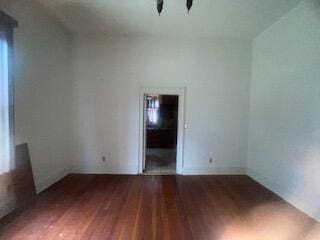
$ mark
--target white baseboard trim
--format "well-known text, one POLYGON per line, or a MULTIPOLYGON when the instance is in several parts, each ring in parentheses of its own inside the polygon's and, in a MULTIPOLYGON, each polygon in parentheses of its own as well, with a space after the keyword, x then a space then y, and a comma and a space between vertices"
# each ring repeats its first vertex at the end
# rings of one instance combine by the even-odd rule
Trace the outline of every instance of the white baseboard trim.
POLYGON ((69 168, 65 168, 61 170, 54 173, 49 176, 46 177, 35 183, 36 185, 36 189, 37 193, 39 193, 46 189, 64 177, 70 173, 70 169, 69 168))
MULTIPOLYGON (((195 166, 197 167, 184 167, 181 172, 182 172, 182 175, 246 175, 247 171, 245 167, 217 167, 213 168, 203 167, 195 166)), ((139 174, 137 169, 138 168, 129 166, 127 167, 111 167, 106 169, 104 168, 92 169, 74 168, 72 172, 72 173, 77 174, 115 174, 119 175, 123 174, 128 175, 135 175, 139 174)))
POLYGON ((182 168, 182 175, 246 175, 246 171, 247 172, 245 167, 203 167, 195 166, 193 167, 186 167, 182 168))
POLYGON ((307 204, 306 203, 298 194, 283 188, 280 184, 268 177, 267 177, 260 173, 252 169, 248 168, 247 171, 247 175, 268 189, 273 192, 286 201, 298 209, 317 221, 320 222, 320 212, 315 212, 315 209, 311 206, 307 204))
POLYGON ((92 169, 74 168, 72 172, 72 173, 77 174, 106 174, 125 175, 136 175, 138 174, 138 170, 137 167, 111 167, 106 169, 104 168, 92 169))

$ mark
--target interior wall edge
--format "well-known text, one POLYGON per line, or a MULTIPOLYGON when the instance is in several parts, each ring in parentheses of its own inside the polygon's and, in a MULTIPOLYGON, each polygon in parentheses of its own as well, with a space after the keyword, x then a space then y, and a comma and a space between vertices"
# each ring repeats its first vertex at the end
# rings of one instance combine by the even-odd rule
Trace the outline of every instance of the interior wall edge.
POLYGON ((45 178, 43 178, 37 182, 36 189, 38 194, 51 186, 57 182, 62 179, 67 175, 71 173, 70 169, 67 167, 59 171, 57 171, 49 175, 45 178))

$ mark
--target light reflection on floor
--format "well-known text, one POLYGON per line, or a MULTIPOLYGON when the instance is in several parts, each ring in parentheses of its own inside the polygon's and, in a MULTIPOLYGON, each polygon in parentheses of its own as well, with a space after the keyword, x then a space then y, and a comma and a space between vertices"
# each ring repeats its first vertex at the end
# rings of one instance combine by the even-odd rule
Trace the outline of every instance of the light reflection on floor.
POLYGON ((297 211, 289 205, 282 203, 273 202, 253 208, 248 214, 228 223, 218 240, 320 240, 320 224, 315 222, 305 221, 306 217, 303 213, 297 211))

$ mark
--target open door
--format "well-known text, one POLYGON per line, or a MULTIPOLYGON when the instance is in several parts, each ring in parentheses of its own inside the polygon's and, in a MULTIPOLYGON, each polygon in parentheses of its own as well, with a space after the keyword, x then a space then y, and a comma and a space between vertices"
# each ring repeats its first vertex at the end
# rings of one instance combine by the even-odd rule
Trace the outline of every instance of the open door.
POLYGON ((149 94, 144 94, 144 102, 143 123, 144 127, 143 140, 143 172, 147 174, 176 174, 177 156, 177 143, 178 121, 178 115, 179 95, 173 95, 149 94))

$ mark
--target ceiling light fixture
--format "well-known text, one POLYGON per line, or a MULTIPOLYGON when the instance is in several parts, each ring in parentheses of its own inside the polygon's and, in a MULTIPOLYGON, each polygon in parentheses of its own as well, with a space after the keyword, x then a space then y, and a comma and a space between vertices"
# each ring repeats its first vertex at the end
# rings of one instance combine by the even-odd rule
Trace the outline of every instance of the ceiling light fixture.
POLYGON ((187 0, 186 3, 187 9, 189 14, 189 12, 193 4, 193 0, 187 0))
MULTIPOLYGON (((157 10, 160 17, 160 15, 163 9, 164 0, 157 0, 157 10)), ((189 12, 193 4, 193 0, 186 0, 186 6, 189 14, 189 12)))
POLYGON ((163 0, 157 0, 157 8, 159 16, 160 16, 161 13, 163 8, 163 0))

